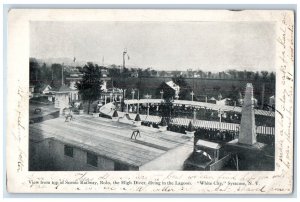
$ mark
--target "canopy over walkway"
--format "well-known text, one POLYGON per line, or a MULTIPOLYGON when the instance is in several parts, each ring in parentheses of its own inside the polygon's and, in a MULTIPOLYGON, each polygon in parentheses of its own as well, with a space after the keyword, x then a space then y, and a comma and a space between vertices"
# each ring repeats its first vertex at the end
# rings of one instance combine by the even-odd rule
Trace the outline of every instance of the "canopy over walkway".
MULTIPOLYGON (((174 100, 173 103, 173 105, 178 106, 183 106, 181 105, 189 106, 197 108, 205 108, 215 110, 219 110, 223 111, 241 113, 242 109, 241 107, 237 107, 225 105, 219 105, 211 103, 203 102, 192 101, 184 100, 174 100)), ((142 99, 136 100, 138 99, 133 99, 131 100, 125 100, 125 104, 148 104, 146 103, 155 104, 159 104, 163 102, 163 100, 161 99, 142 99)), ((258 115, 271 117, 275 117, 275 113, 272 111, 270 111, 255 109, 255 114, 258 115)))
MULTIPOLYGON (((193 122, 195 127, 201 128, 212 129, 217 129, 231 131, 236 131, 236 132, 240 130, 240 124, 222 122, 214 121, 196 120, 193 122)), ((257 134, 272 135, 276 134, 275 133, 275 128, 273 127, 257 126, 256 129, 257 134)), ((115 107, 112 103, 108 103, 100 108, 100 112, 106 115, 111 116, 112 116, 114 111, 115 107)), ((144 115, 140 114, 140 116, 141 120, 145 122, 160 123, 161 121, 161 117, 152 115, 144 115)), ((184 118, 172 118, 171 120, 171 124, 176 125, 184 126, 188 126, 189 122, 194 120, 190 119, 184 118)), ((134 119, 136 115, 135 113, 127 113, 128 115, 124 112, 119 112, 118 110, 119 117, 123 117, 127 115, 127 118, 134 119)), ((148 103, 143 101, 147 100, 148 99, 143 99, 139 100, 129 100, 131 104, 135 104, 137 103, 132 101, 139 101, 140 105, 142 103, 148 103)), ((159 99, 149 99, 148 101, 154 100, 156 104, 161 102, 161 100, 159 99)), ((184 101, 184 103, 187 102, 192 102, 190 101, 184 101)), ((193 102, 196 103, 201 103, 199 102, 193 102)), ((210 103, 204 103, 207 104, 212 104, 210 103)), ((258 111, 262 111, 264 110, 260 110, 258 111)), ((180 101, 182 100, 177 100, 180 101)))

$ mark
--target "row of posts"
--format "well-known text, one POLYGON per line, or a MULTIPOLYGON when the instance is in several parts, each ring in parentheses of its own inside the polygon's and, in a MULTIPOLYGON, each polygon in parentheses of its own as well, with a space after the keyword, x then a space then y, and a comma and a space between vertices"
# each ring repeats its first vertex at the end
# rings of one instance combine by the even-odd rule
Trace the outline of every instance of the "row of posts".
MULTIPOLYGON (((220 127, 221 129, 221 119, 222 111, 219 109, 218 111, 220 120, 219 118, 220 127)), ((149 116, 150 104, 148 100, 147 104, 147 116, 149 116)), ((193 119, 195 122, 196 118, 197 113, 195 109, 194 108, 193 115, 193 119)), ((110 101, 115 100, 113 99, 117 97, 118 96, 114 96, 112 92, 110 95, 110 101)), ((131 92, 132 95, 132 99, 134 99, 135 92, 133 89, 131 92)), ((163 99, 163 96, 164 92, 162 89, 160 92, 161 95, 161 99, 163 99)), ((139 114, 139 101, 137 104, 137 114, 139 114)), ((128 113, 129 111, 129 107, 127 103, 126 108, 126 112, 128 113)), ((192 102, 194 97, 194 92, 192 90, 191 94, 192 98, 192 102)), ((147 100, 151 97, 148 93, 145 97, 147 100)), ((105 94, 105 104, 107 104, 107 97, 105 94)), ((138 92, 138 101, 139 99, 139 90, 138 92)), ((119 101, 121 102, 121 98, 122 99, 121 97, 119 101)), ((206 103, 207 101, 207 96, 206 98, 206 103)))
MULTIPOLYGON (((109 100, 113 100, 118 96, 115 96, 112 92, 109 97, 111 99, 109 100)), ((131 91, 132 97, 133 100, 135 97, 135 91, 133 90, 131 91)), ((192 90, 191 95, 192 101, 194 101, 194 95, 195 95, 193 91, 192 90)), ((163 98, 164 91, 162 90, 160 91, 161 97, 162 100, 163 98)), ((177 94, 176 93, 175 97, 178 101, 179 98, 179 95, 177 94)), ((107 102, 107 98, 109 98, 105 95, 104 101, 105 99, 105 105, 107 102)), ((147 94, 145 97, 146 97, 147 99, 151 97, 147 94)), ((207 102, 207 95, 205 98, 205 102, 207 102)), ((139 96, 138 94, 138 98, 139 100, 139 96)), ((118 101, 121 101, 121 97, 120 100, 118 101)), ((138 93, 139 95, 139 90, 138 93)), ((125 89, 124 91, 126 91, 125 89)))

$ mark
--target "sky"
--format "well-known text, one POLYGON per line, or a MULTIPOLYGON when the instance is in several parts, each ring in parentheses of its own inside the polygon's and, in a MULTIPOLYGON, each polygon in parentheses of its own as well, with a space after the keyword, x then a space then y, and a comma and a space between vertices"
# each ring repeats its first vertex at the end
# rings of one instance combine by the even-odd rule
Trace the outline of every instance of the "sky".
POLYGON ((144 68, 151 67, 155 69, 168 71, 175 70, 184 70, 188 69, 210 71, 214 72, 225 71, 229 69, 244 70, 259 70, 275 71, 275 24, 268 22, 53 22, 39 21, 41 22, 30 22, 30 57, 34 57, 38 59, 73 57, 80 61, 92 61, 101 64, 104 57, 104 64, 111 64, 122 65, 122 54, 125 47, 129 56, 126 60, 126 65, 144 68))

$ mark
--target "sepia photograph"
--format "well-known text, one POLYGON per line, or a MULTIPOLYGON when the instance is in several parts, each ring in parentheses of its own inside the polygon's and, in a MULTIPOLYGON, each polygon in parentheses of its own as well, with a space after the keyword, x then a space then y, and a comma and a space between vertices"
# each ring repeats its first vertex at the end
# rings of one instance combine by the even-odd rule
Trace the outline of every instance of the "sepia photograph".
POLYGON ((275 23, 268 22, 71 22, 39 21, 30 23, 30 52, 29 65, 30 69, 29 130, 29 171, 78 171, 105 170, 116 171, 137 170, 141 171, 174 170, 217 171, 221 170, 236 171, 244 170, 263 171, 274 171, 276 89, 275 58, 275 23))
POLYGON ((290 10, 236 10, 132 9, 12 9, 8 15, 8 52, 7 135, 6 154, 8 192, 19 193, 74 193, 215 194, 292 194, 294 183, 294 124, 294 13, 290 10))

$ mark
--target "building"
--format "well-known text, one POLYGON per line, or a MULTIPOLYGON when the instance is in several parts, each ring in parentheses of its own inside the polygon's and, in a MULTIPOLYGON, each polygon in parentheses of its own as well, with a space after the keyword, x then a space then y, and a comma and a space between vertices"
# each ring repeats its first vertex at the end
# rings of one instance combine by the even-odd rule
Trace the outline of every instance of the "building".
POLYGON ((164 98, 169 98, 167 99, 173 98, 177 99, 179 98, 180 86, 176 84, 172 81, 167 81, 169 82, 163 82, 160 87, 159 86, 160 91, 164 92, 163 95, 164 98))
POLYGON ((51 91, 52 87, 48 84, 43 84, 40 88, 40 93, 45 94, 49 93, 51 91))
POLYGON ((103 78, 107 78, 108 77, 108 73, 107 69, 103 69, 102 67, 101 72, 101 74, 103 78))
POLYGON ((45 121, 41 123, 30 124, 29 134, 30 140, 29 145, 30 155, 30 166, 29 170, 34 171, 41 170, 64 171, 82 171, 97 170, 101 171, 126 170, 182 170, 184 161, 193 151, 193 142, 191 138, 183 138, 184 134, 177 133, 168 131, 162 132, 157 129, 143 126, 139 127, 140 135, 136 139, 132 138, 132 133, 138 129, 132 125, 116 122, 112 122, 111 119, 97 118, 92 118, 89 116, 76 116, 75 120, 66 123, 63 117, 45 121), (174 162, 169 160, 174 158, 174 162))
MULTIPOLYGON (((83 74, 79 73, 74 73, 67 77, 66 80, 68 84, 69 82, 69 86, 72 90, 77 91, 76 84, 78 82, 82 80, 82 78, 83 74)), ((101 69, 101 74, 103 76, 99 79, 102 81, 101 90, 105 91, 103 92, 107 91, 107 82, 111 80, 112 79, 108 77, 108 74, 107 69, 101 69)), ((80 96, 76 95, 74 95, 78 98, 80 96)))
POLYGON ((269 102, 270 110, 275 111, 275 95, 274 95, 269 98, 269 102))
POLYGON ((48 84, 43 84, 40 89, 40 93, 44 96, 47 96, 48 101, 53 102, 55 100, 55 96, 53 92, 52 91, 52 87, 48 84))
POLYGON ((60 87, 56 88, 51 88, 53 89, 49 92, 52 93, 53 93, 55 97, 54 106, 56 108, 60 109, 60 114, 62 114, 64 108, 68 108, 70 107, 70 103, 79 99, 78 95, 78 91, 76 90, 74 90, 65 85, 61 85, 60 87))
POLYGON ((101 94, 100 100, 105 104, 109 102, 117 102, 117 103, 122 101, 123 97, 123 90, 118 88, 106 88, 101 94))
POLYGON ((76 87, 76 82, 78 82, 82 80, 82 78, 83 74, 79 73, 72 73, 74 74, 70 74, 70 76, 66 78, 66 82, 69 83, 69 87, 74 90, 78 89, 76 87))
POLYGON ((194 151, 192 155, 184 162, 184 169, 187 170, 210 170, 214 169, 215 171, 214 167, 215 163, 219 162, 220 152, 220 148, 221 148, 220 144, 203 140, 199 139, 196 143, 194 147, 194 151))
POLYGON ((229 105, 229 102, 232 100, 228 98, 223 98, 225 99, 217 100, 216 99, 216 104, 219 105, 226 106, 224 105, 229 105))
POLYGON ((34 85, 30 85, 29 88, 29 98, 32 98, 34 93, 35 87, 34 85))

